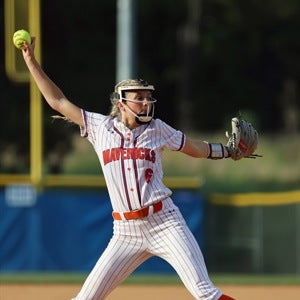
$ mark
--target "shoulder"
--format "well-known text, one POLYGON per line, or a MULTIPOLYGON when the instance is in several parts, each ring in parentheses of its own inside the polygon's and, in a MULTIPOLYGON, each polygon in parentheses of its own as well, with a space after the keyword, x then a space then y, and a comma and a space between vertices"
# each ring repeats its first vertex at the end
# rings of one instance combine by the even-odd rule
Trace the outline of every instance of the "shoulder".
POLYGON ((160 130, 173 131, 177 131, 177 129, 176 129, 162 120, 160 119, 153 119, 151 123, 152 125, 153 123, 153 127, 155 127, 160 130))
POLYGON ((152 119, 151 123, 149 124, 153 127, 162 127, 168 124, 165 123, 165 122, 160 119, 156 118, 157 119, 152 119))
POLYGON ((82 110, 82 114, 85 121, 85 123, 95 123, 93 124, 100 123, 105 123, 113 120, 113 118, 112 117, 108 115, 104 115, 99 113, 86 111, 87 110, 82 110))
POLYGON ((95 134, 101 130, 105 128, 107 129, 112 127, 114 118, 108 115, 105 115, 98 113, 82 110, 82 114, 84 126, 82 127, 81 128, 81 136, 85 137, 89 137, 90 140, 93 135, 95 139, 95 134))

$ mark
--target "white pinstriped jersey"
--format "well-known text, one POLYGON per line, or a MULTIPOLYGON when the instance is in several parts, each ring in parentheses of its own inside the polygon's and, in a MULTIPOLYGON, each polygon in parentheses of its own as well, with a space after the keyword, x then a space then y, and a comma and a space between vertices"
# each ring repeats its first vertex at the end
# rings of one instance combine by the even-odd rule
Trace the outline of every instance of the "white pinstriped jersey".
POLYGON ((158 256, 170 263, 195 299, 208 300, 220 299, 221 291, 213 285, 209 278, 200 248, 180 212, 170 197, 171 191, 162 183, 162 150, 166 148, 179 151, 184 145, 186 137, 182 132, 174 129, 159 119, 154 119, 148 124, 144 124, 131 131, 116 118, 82 110, 84 126, 81 130, 81 135, 87 138, 93 145, 101 164, 109 192, 113 210, 121 212, 137 209, 146 206, 163 199, 162 210, 143 218, 135 220, 115 220, 112 238, 87 278, 81 290, 73 300, 103 300, 130 274, 141 264, 152 256, 158 256))
POLYGON ((128 129, 123 123, 116 118, 82 110, 83 117, 85 126, 81 130, 81 135, 89 140, 92 144, 97 154, 100 161, 110 197, 113 210, 121 212, 138 209, 168 197, 173 193, 162 182, 163 173, 162 168, 162 152, 164 148, 177 151, 183 147, 185 140, 185 135, 180 131, 176 130, 159 119, 153 119, 150 123, 142 125, 132 130, 128 129))

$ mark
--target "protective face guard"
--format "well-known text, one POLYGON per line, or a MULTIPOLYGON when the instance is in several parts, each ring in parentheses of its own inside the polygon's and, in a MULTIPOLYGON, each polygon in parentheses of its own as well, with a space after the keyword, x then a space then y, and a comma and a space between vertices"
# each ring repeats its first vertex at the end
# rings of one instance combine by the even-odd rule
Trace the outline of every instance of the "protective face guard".
MULTIPOLYGON (((151 100, 147 100, 147 103, 152 105, 148 105, 147 109, 147 113, 143 114, 137 114, 131 109, 126 105, 126 107, 130 112, 130 113, 134 115, 138 124, 142 124, 149 123, 152 119, 154 115, 154 104, 157 100, 151 97, 151 100)), ((121 101, 120 99, 121 103, 123 100, 136 103, 142 103, 144 102, 139 100, 135 100, 124 98, 123 97, 121 101)))
MULTIPOLYGON (((144 90, 148 90, 153 91, 155 90, 153 85, 149 85, 146 81, 144 84, 138 85, 131 85, 118 87, 117 91, 119 98, 118 96, 120 102, 127 101, 133 102, 136 103, 141 103, 141 101, 139 100, 128 99, 124 97, 123 96, 125 91, 144 90)), ((147 114, 138 114, 134 113, 127 105, 128 110, 136 117, 136 122, 140 124, 142 124, 149 123, 152 119, 154 115, 154 104, 157 100, 154 98, 150 97, 150 99, 146 102, 153 104, 150 110, 148 105, 148 109, 147 114)))
POLYGON ((122 102, 122 99, 126 100, 125 99, 123 96, 124 94, 123 92, 127 91, 142 90, 148 90, 153 91, 155 90, 153 85, 149 85, 148 83, 142 84, 141 82, 141 85, 134 85, 122 86, 118 87, 117 92, 119 94, 119 98, 122 102))
MULTIPOLYGON (((135 100, 122 97, 121 100, 122 103, 123 101, 123 100, 135 103, 142 103, 144 100, 145 99, 141 100, 135 100)), ((147 99, 147 103, 153 103, 157 102, 157 99, 156 99, 152 97, 151 97, 147 99)))

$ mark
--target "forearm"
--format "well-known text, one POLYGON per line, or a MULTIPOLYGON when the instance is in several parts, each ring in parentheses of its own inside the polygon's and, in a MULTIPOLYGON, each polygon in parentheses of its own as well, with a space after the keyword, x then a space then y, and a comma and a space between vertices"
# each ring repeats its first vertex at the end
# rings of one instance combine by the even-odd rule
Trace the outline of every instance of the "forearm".
POLYGON ((182 150, 182 152, 190 156, 197 158, 204 158, 208 157, 209 153, 209 148, 208 144, 200 140, 192 140, 188 138, 187 138, 184 146, 182 150))
POLYGON ((60 111, 61 101, 65 100, 65 96, 61 90, 47 75, 42 69, 38 62, 37 63, 36 59, 31 57, 25 61, 30 72, 40 91, 50 106, 55 110, 60 111))
POLYGON ((42 69, 40 65, 36 60, 34 54, 35 41, 35 37, 32 37, 32 42, 30 45, 25 42, 25 47, 22 51, 24 60, 30 72, 40 91, 49 105, 55 110, 64 116, 69 120, 79 125, 80 126, 84 126, 84 122, 82 118, 81 109, 76 105, 69 101, 65 96, 61 90, 47 75, 42 69))
POLYGON ((208 158, 215 159, 226 158, 230 156, 228 152, 228 148, 220 143, 210 143, 200 140, 191 140, 187 138, 186 142, 182 150, 182 152, 190 156, 197 158, 208 158))

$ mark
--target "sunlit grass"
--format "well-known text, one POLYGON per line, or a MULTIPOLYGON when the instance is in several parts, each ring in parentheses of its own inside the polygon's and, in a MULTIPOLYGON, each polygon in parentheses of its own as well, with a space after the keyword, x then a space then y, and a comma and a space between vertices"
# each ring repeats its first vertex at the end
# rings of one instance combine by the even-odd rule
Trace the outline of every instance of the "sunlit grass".
MULTIPOLYGON (((266 135, 259 138, 259 146, 256 152, 264 156, 262 158, 250 159, 243 159, 239 161, 233 161, 230 159, 217 160, 199 159, 189 157, 181 153, 167 150, 163 153, 164 159, 164 176, 197 176, 201 179, 203 191, 212 192, 228 192, 273 191, 295 189, 300 189, 300 136, 296 136, 290 137, 278 135, 266 135)), ((86 141, 79 137, 74 137, 74 150, 64 159, 64 172, 68 174, 102 174, 98 159, 91 145, 86 141)), ((194 138, 198 138, 212 142, 219 142, 226 143, 226 137, 222 134, 199 134, 189 135, 194 138)))

